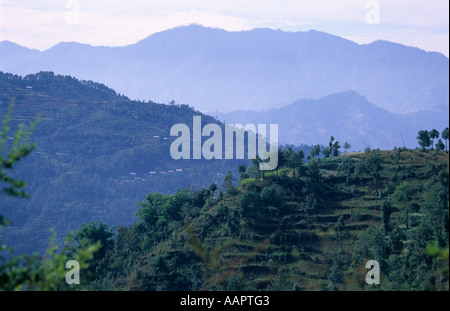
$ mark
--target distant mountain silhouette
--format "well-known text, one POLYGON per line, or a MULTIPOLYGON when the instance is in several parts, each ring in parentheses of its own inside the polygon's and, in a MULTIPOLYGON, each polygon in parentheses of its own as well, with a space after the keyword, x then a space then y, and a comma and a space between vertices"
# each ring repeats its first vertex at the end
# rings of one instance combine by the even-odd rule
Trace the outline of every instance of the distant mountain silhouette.
POLYGON ((171 100, 192 106, 202 111, 218 111, 227 112, 238 109, 249 109, 256 110, 282 107, 300 98, 310 98, 317 99, 330 94, 353 90, 364 96, 375 105, 396 113, 420 111, 446 111, 449 100, 449 60, 444 55, 385 41, 379 41, 363 45, 332 35, 316 31, 298 32, 264 29, 235 32, 192 25, 156 33, 135 44, 123 47, 97 47, 72 42, 59 44, 43 52, 27 49, 7 41, 0 42, 0 70, 23 75, 44 70, 102 83, 131 98, 167 102, 171 100))
POLYGON ((260 123, 267 124, 274 123, 279 125, 279 143, 299 145, 300 143, 311 145, 318 143, 326 145, 332 135, 343 144, 347 140, 353 147, 348 151, 361 151, 366 146, 391 150, 395 146, 413 148, 418 146, 416 137, 419 130, 424 129, 430 130, 434 128, 441 132, 449 123, 448 109, 447 113, 433 112, 420 112, 405 114, 394 114, 371 103, 364 97, 353 91, 348 91, 342 93, 330 95, 317 100, 307 99, 300 100, 279 109, 273 109, 262 111, 245 111, 241 110, 227 113, 212 113, 210 114, 227 123, 235 124, 260 123))

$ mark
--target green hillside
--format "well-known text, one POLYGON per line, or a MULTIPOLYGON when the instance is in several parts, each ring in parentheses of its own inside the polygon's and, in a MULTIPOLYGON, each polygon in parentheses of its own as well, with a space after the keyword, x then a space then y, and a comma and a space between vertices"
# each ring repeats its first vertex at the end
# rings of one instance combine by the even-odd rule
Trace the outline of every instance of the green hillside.
MULTIPOLYGON (((95 270, 91 285, 98 289, 151 290, 439 290, 448 289, 448 154, 442 152, 396 149, 392 151, 376 150, 311 161, 294 169, 285 167, 260 179, 244 179, 238 188, 226 182, 225 191, 218 192, 214 187, 194 192, 183 189, 172 195, 149 194, 138 212, 139 221, 135 225, 119 227, 116 236, 95 270), (378 260, 381 270, 381 285, 367 285, 365 281, 367 260, 378 260)), ((286 160, 290 156, 288 150, 281 153, 286 160)))
POLYGON ((9 102, 12 98, 11 132, 2 127, 0 143, 0 165, 1 189, 5 191, 4 182, 30 194, 30 199, 0 196, 0 289, 74 289, 64 282, 64 264, 68 258, 79 258, 83 265, 81 289, 110 290, 448 290, 449 200, 449 157, 442 140, 435 142, 433 131, 419 133, 421 149, 396 148, 392 151, 368 150, 363 153, 339 154, 339 143, 333 137, 329 147, 279 148, 277 171, 259 172, 258 159, 242 161, 173 160, 170 156, 170 129, 173 124, 183 123, 191 127, 193 115, 201 115, 205 123, 224 124, 185 105, 132 101, 101 84, 45 73, 20 77, 0 72, 0 112, 2 117, 8 115, 9 102), (37 147, 23 160, 6 160, 15 140, 10 134, 15 133, 21 123, 30 124, 39 113, 41 118, 30 139, 37 147), (71 232, 71 239, 59 253, 46 253, 47 260, 39 256, 11 263, 6 260, 17 253, 39 251, 42 255, 48 247, 51 228, 55 230, 58 245, 71 232), (366 285, 366 263, 370 260, 379 261, 382 279, 379 285, 366 285), (27 187, 10 179, 9 172, 11 177, 26 181, 27 187), (17 251, 12 255, 8 254, 4 244, 17 251))
POLYGON ((79 228, 80 224, 99 219, 109 225, 131 224, 136 221, 137 202, 143 200, 148 192, 174 193, 180 187, 200 188, 213 182, 220 183, 227 171, 249 160, 210 161, 206 160, 188 160, 178 161, 171 158, 169 149, 174 137, 170 137, 170 129, 174 124, 181 123, 191 126, 193 115, 201 115, 203 123, 223 124, 211 117, 202 114, 191 107, 174 103, 161 104, 150 101, 132 101, 104 85, 90 81, 81 81, 69 76, 56 75, 51 72, 42 72, 24 77, 0 72, 0 120, 6 116, 11 101, 13 101, 11 124, 12 130, 17 129, 21 123, 29 124, 40 114, 40 120, 30 138, 36 145, 35 151, 25 160, 16 164, 13 175, 19 176, 28 183, 26 190, 31 196, 26 201, 7 197, 1 198, 0 213, 13 220, 13 226, 5 228, 0 232, 0 239, 13 247, 17 253, 45 252, 52 227, 57 233, 57 240, 62 241, 67 234, 79 228))

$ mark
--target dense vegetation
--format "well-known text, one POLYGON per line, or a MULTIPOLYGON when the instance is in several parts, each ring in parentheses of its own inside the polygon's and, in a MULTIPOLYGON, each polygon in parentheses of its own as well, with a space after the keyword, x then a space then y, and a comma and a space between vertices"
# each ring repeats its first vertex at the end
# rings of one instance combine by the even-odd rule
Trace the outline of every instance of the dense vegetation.
MULTIPOLYGON (((284 165, 276 171, 254 178, 245 178, 251 167, 241 170, 240 186, 234 186, 232 173, 227 175, 223 191, 218 191, 215 185, 195 191, 184 189, 170 195, 151 193, 140 203, 141 207, 137 213, 139 221, 131 226, 119 226, 114 236, 103 241, 103 256, 94 264, 96 272, 89 285, 96 289, 151 290, 442 290, 448 290, 448 216, 449 192, 448 153, 396 148, 392 151, 368 150, 364 153, 350 154, 302 163, 302 154, 288 149, 280 153, 284 165), (365 282, 365 262, 373 259, 379 261, 381 270, 381 284, 368 286, 365 282)), ((100 228, 97 224, 87 224, 82 230, 109 232, 107 227, 100 228)))
MULTIPOLYGON (((14 197, 1 198, 0 213, 13 220, 13 226, 6 228, 0 233, 4 242, 14 246, 17 253, 45 252, 52 227, 56 232, 57 240, 62 243, 68 233, 77 229, 81 223, 100 220, 110 225, 131 224, 136 221, 137 202, 143 200, 149 192, 173 193, 181 187, 198 189, 213 182, 220 183, 229 169, 236 171, 238 164, 248 164, 248 160, 233 160, 223 161, 193 160, 175 161, 170 156, 169 148, 173 137, 169 136, 171 125, 182 123, 192 126, 192 116, 201 114, 190 107, 174 103, 160 104, 149 101, 132 101, 101 84, 90 81, 80 81, 72 77, 56 75, 51 72, 42 72, 24 77, 0 72, 0 117, 6 116, 10 101, 14 98, 15 105, 12 111, 10 125, 12 129, 18 128, 21 123, 30 124, 40 114, 40 121, 29 138, 36 143, 34 152, 29 155, 27 161, 17 163, 14 174, 27 181, 26 190, 33 195, 27 200, 20 200, 14 197)), ((202 123, 222 123, 208 116, 202 115, 202 123)), ((13 141, 6 137, 7 142, 13 141)))
MULTIPOLYGON (((70 235, 67 239, 68 243, 61 252, 57 252, 58 248, 53 236, 44 258, 37 253, 30 256, 24 255, 7 260, 5 256, 14 249, 0 242, 0 290, 59 290, 70 289, 63 283, 66 273, 66 263, 72 258, 78 261, 79 267, 85 269, 89 267, 88 261, 92 262, 94 254, 102 254, 99 250, 101 246, 100 241, 88 245, 86 239, 75 239, 80 236, 80 232, 73 239, 70 235), (76 248, 68 246, 73 240, 78 242, 76 248)), ((28 198, 29 194, 23 190, 27 183, 19 178, 12 177, 13 171, 18 162, 29 155, 35 149, 35 144, 29 142, 29 137, 36 123, 32 123, 30 128, 25 131, 23 123, 16 132, 11 130, 11 108, 3 120, 0 132, 0 198, 7 197, 28 198), (9 137, 13 137, 13 142, 8 142, 9 137)), ((0 213, 0 229, 11 225, 11 221, 0 213)))
POLYGON ((11 234, 28 239, 27 243, 43 243, 47 250, 45 254, 8 258, 7 247, 0 248, 0 289, 53 290, 93 289, 98 290, 409 290, 448 290, 449 200, 449 161, 445 146, 439 135, 448 143, 448 128, 439 133, 435 130, 419 132, 417 138, 422 148, 414 150, 399 148, 389 151, 372 150, 368 147, 363 153, 340 153, 351 147, 348 142, 342 144, 332 136, 328 145, 305 148, 286 147, 279 150, 279 167, 271 172, 259 171, 259 157, 250 162, 226 161, 192 163, 186 160, 188 174, 178 178, 189 185, 174 191, 160 191, 157 184, 175 182, 160 176, 148 183, 142 182, 138 194, 119 205, 116 200, 129 191, 136 195, 137 178, 150 162, 168 171, 171 160, 158 158, 158 146, 169 146, 163 139, 145 140, 165 137, 164 128, 176 122, 190 123, 195 112, 190 107, 130 101, 103 86, 69 79, 70 83, 61 82, 66 78, 45 73, 23 78, 1 73, 2 102, 16 93, 17 105, 7 112, 0 135, 0 176, 1 186, 0 227, 9 239, 0 239, 15 249, 21 243, 11 243, 11 234), (81 97, 70 103, 52 95, 62 91, 84 94, 84 87, 98 89, 106 102, 93 102, 81 97), (65 283, 65 264, 70 259, 78 260, 82 269, 80 286, 65 283), (378 260, 381 270, 381 284, 368 286, 365 282, 367 260, 378 260), (53 225, 60 230, 73 231, 62 245, 52 240, 49 247, 44 231, 53 225), (18 124, 36 116, 40 112, 40 121, 33 133, 18 124), (199 188, 191 187, 189 183, 198 177, 204 186, 199 188), (35 196, 42 199, 42 210, 33 208, 35 196), (23 226, 20 236, 8 219, 23 226), (138 218, 123 217, 121 206, 138 218), (59 81, 64 84, 66 88, 49 87, 59 81), (219 171, 224 172, 224 178, 216 178, 219 171), (137 175, 119 177, 131 171, 137 175), (42 79, 53 82, 39 84, 42 79), (135 201, 141 201, 137 210, 135 201))

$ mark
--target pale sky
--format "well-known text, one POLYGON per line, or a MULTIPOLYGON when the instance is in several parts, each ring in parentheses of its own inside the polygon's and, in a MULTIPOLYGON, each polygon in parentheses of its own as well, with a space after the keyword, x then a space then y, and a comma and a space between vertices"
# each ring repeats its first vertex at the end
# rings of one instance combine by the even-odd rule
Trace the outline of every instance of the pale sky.
POLYGON ((396 42, 430 51, 440 52, 449 57, 449 0, 245 0, 62 0, 0 0, 0 41, 8 40, 27 47, 44 50, 62 41, 74 41, 93 45, 120 46, 131 44, 143 39, 153 33, 178 26, 195 23, 235 31, 263 27, 293 31, 305 31, 313 29, 333 34, 361 43, 369 43, 379 39, 396 42))

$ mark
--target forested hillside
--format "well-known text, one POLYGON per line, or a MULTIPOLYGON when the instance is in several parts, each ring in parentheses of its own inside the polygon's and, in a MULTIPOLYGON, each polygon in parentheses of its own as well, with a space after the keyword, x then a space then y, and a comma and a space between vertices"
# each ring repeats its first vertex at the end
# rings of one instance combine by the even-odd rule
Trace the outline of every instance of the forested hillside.
POLYGON ((15 176, 21 176, 28 184, 26 191, 31 194, 30 199, 1 198, 0 213, 13 221, 13 226, 5 228, 0 232, 3 242, 13 246, 16 253, 42 251, 46 249, 51 228, 56 230, 58 240, 62 240, 68 232, 78 229, 81 223, 99 219, 111 225, 120 224, 130 224, 136 221, 137 202, 144 199, 149 192, 173 193, 180 187, 197 188, 222 181, 228 169, 235 169, 247 160, 210 161, 204 160, 172 160, 168 148, 175 137, 170 137, 170 127, 178 122, 192 126, 192 116, 201 114, 203 123, 222 123, 187 106, 174 103, 160 104, 149 101, 132 101, 104 85, 90 81, 81 81, 69 76, 56 75, 51 72, 42 72, 24 77, 0 72, 0 114, 2 118, 7 114, 11 100, 13 104, 11 126, 14 130, 20 123, 29 124, 40 115, 39 121, 30 139, 36 143, 36 148, 26 161, 19 162, 14 172, 15 176))
POLYGON ((0 172, 10 189, 0 186, 10 195, 15 188, 24 189, 31 197, 1 195, 0 208, 0 241, 18 252, 47 250, 46 257, 34 256, 24 261, 4 262, 5 252, 3 246, 0 261, 0 286, 6 289, 185 290, 448 290, 449 195, 448 129, 415 132, 421 149, 394 148, 391 152, 368 148, 362 153, 345 153, 350 147, 331 137, 329 146, 282 147, 278 151, 278 168, 269 172, 259 170, 259 159, 237 161, 173 160, 170 156, 170 127, 177 122, 192 126, 193 115, 201 115, 205 123, 224 124, 185 105, 132 101, 101 84, 43 72, 24 77, 0 73, 0 111, 3 117, 11 114, 11 121, 2 123, 0 151, 5 152, 19 143, 14 133, 21 123, 29 124, 39 116, 39 121, 28 140, 37 145, 18 156, 27 158, 17 163, 15 153, 2 154, 1 167, 9 170, 14 163, 11 177, 0 172), (65 261, 77 257, 82 265, 80 287, 68 287, 63 277, 65 261), (365 284, 366 264, 368 260, 378 260, 381 270, 381 285, 365 284), (56 230, 56 245, 72 233, 59 253, 49 239, 51 228, 56 230))
POLYGON ((255 167, 240 167, 239 188, 232 184, 233 177, 230 173, 225 180, 224 191, 218 191, 214 185, 195 192, 183 189, 172 195, 150 193, 141 203, 138 213, 139 221, 132 225, 118 227, 116 234, 109 228, 97 223, 86 224, 76 235, 80 241, 82 237, 93 243, 102 236, 102 254, 92 261, 90 278, 84 280, 96 289, 133 290, 448 290, 449 196, 448 152, 439 151, 396 149, 392 151, 367 150, 363 153, 345 154, 331 158, 313 159, 308 164, 302 163, 304 153, 291 150, 280 151, 281 167, 277 170, 266 174, 254 173, 255 167), (376 260, 380 263, 381 275, 380 285, 365 284, 366 264, 367 260, 376 260))

